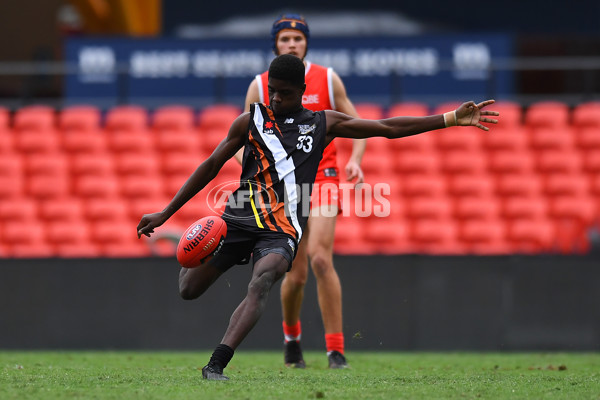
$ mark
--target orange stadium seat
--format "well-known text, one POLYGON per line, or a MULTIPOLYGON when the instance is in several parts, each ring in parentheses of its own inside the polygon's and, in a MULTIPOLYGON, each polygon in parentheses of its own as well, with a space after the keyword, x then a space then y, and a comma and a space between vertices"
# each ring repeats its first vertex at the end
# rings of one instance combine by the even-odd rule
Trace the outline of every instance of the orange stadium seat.
POLYGON ((366 177, 368 177, 369 181, 377 180, 391 175, 389 171, 389 166, 393 165, 395 157, 391 152, 371 151, 372 149, 365 152, 361 163, 361 167, 366 177))
POLYGON ((528 133, 525 129, 517 127, 507 128, 494 127, 493 131, 486 133, 482 135, 482 147, 489 152, 502 151, 525 151, 529 145, 529 137, 528 133))
POLYGON ((600 102, 588 102, 586 103, 582 103, 575 106, 572 113, 572 125, 578 128, 591 127, 600 128, 600 102))
POLYGON ((28 130, 17 133, 15 137, 15 149, 23 153, 34 153, 42 155, 59 151, 60 141, 59 134, 53 129, 48 130, 28 130))
POLYGON ((189 175, 194 172, 203 160, 198 154, 188 153, 167 153, 163 159, 161 171, 167 175, 178 174, 189 175))
POLYGON ((70 106, 63 109, 58 115, 58 126, 63 132, 74 131, 80 132, 83 131, 93 131, 98 130, 101 126, 101 114, 100 109, 95 106, 89 105, 79 105, 75 106, 70 106))
POLYGON ((510 196, 525 197, 531 197, 540 196, 542 189, 542 181, 540 175, 533 173, 525 173, 521 174, 517 173, 515 174, 503 174, 498 177, 496 183, 496 191, 499 196, 504 197, 510 196))
POLYGON ((404 152, 396 158, 394 168, 398 172, 406 174, 412 173, 425 174, 433 174, 438 173, 440 161, 436 153, 433 152, 429 153, 418 153, 404 152))
POLYGON ((58 175, 56 176, 39 174, 41 175, 34 175, 27 178, 26 189, 27 194, 32 197, 40 200, 61 198, 69 195, 71 188, 71 181, 69 175, 58 175))
POLYGON ((164 196, 163 180, 162 177, 158 175, 152 176, 147 175, 143 176, 124 176, 119 178, 119 193, 121 197, 130 201, 133 199, 144 197, 155 198, 164 196))
POLYGON ((406 253, 411 251, 412 247, 409 236, 409 226, 404 220, 391 220, 387 219, 383 220, 378 218, 369 218, 365 225, 366 233, 362 246, 366 247, 370 254, 393 254, 406 253))
POLYGON ((229 104, 216 104, 214 105, 205 107, 198 113, 198 127, 201 134, 207 130, 217 130, 227 132, 231 124, 241 113, 242 109, 237 106, 229 104))
POLYGON ((511 129, 519 127, 523 124, 523 111, 522 107, 519 103, 508 101, 498 101, 492 105, 488 106, 488 109, 499 112, 500 114, 498 124, 494 126, 494 131, 496 128, 505 129, 511 129))
POLYGON ((83 207, 82 202, 79 198, 71 197, 67 197, 55 200, 46 200, 40 203, 39 214, 40 221, 49 222, 54 221, 58 222, 77 221, 83 218, 83 207))
POLYGON ((407 199, 406 208, 406 214, 409 219, 441 219, 450 218, 452 211, 452 203, 450 197, 430 197, 415 197, 407 199))
POLYGON ((359 116, 363 119, 378 120, 384 118, 384 110, 382 106, 378 104, 374 103, 358 103, 354 105, 359 116))
POLYGON ((116 221, 108 221, 98 220, 90 225, 90 236, 92 243, 102 246, 109 244, 113 244, 124 245, 128 244, 135 248, 138 239, 135 227, 131 225, 130 221, 126 220, 120 222, 116 221))
POLYGON ((534 163, 533 155, 528 151, 510 151, 500 151, 492 152, 488 157, 488 167, 490 172, 497 174, 517 173, 519 174, 530 173, 533 171, 534 163))
POLYGON ((0 204, 0 222, 6 222, 10 221, 19 222, 34 221, 37 219, 38 211, 38 203, 32 199, 26 198, 22 198, 17 200, 2 202, 0 204))
POLYGON ((337 254, 366 254, 371 250, 366 248, 362 235, 365 229, 365 223, 364 219, 353 216, 339 216, 337 219, 336 225, 334 247, 334 252, 337 254))
POLYGON ((98 153, 94 154, 76 154, 71 159, 71 165, 70 172, 73 177, 87 176, 97 176, 101 177, 108 176, 110 177, 114 175, 116 169, 113 157, 110 153, 98 153))
POLYGON ((559 173, 557 174, 549 174, 544 180, 543 190, 546 195, 551 197, 562 196, 568 196, 572 197, 577 196, 584 196, 589 194, 589 185, 590 183, 587 177, 583 174, 574 174, 570 173, 564 174, 559 173))
POLYGON ((543 102, 532 103, 527 109, 525 113, 525 124, 530 127, 546 127, 561 128, 566 127, 569 123, 569 117, 570 113, 569 106, 565 103, 553 101, 541 101, 543 102))
POLYGON ((79 219, 71 220, 64 221, 60 220, 52 221, 46 224, 46 234, 48 243, 55 246, 74 245, 84 245, 89 244, 90 236, 90 226, 86 221, 79 219))
POLYGON ((446 195, 447 185, 446 179, 442 174, 428 175, 411 174, 401 179, 402 187, 402 191, 403 195, 408 197, 419 196, 439 197, 446 195))
POLYGON ((566 128, 555 129, 553 128, 543 128, 533 129, 530 134, 530 147, 536 150, 562 150, 564 149, 569 150, 573 148, 575 144, 575 135, 573 129, 564 127, 566 128))
POLYGON ((145 154, 141 153, 119 153, 115 155, 115 166, 116 172, 120 177, 129 176, 155 176, 159 173, 160 161, 154 153, 149 153, 145 154))
POLYGON ((523 220, 516 220, 508 223, 507 238, 513 249, 513 252, 530 254, 541 253, 547 253, 552 252, 554 243, 553 242, 555 231, 554 225, 548 219, 525 219, 523 220))
POLYGON ((145 198, 132 199, 134 200, 124 203, 128 206, 127 208, 128 218, 133 221, 137 224, 144 214, 156 212, 163 210, 168 203, 171 199, 171 197, 154 197, 150 198, 144 197, 145 198))
POLYGON ((182 105, 172 105, 170 106, 163 106, 156 109, 152 117, 152 128, 158 131, 178 132, 179 131, 189 131, 193 129, 195 124, 195 118, 194 111, 191 107, 182 105))
POLYGON ((442 153, 440 170, 445 173, 450 174, 482 174, 486 172, 487 168, 487 158, 483 152, 477 151, 468 151, 458 150, 456 151, 450 151, 443 154, 442 153))
POLYGON ((448 178, 448 193, 454 196, 488 197, 494 194, 494 181, 493 176, 486 174, 456 174, 448 178))
POLYGON ((390 118, 400 116, 425 116, 429 115, 429 108, 427 104, 418 102, 402 102, 398 103, 395 103, 390 106, 387 113, 387 117, 390 118))
POLYGON ((588 151, 593 149, 600 150, 600 127, 584 127, 575 132, 575 138, 576 142, 580 149, 584 151, 588 151))
POLYGON ((114 153, 134 153, 145 154, 154 151, 154 137, 149 131, 141 130, 127 130, 129 131, 117 132, 108 135, 108 145, 110 150, 114 153))
MULTIPOLYGON (((595 197, 600 199, 600 174, 594 174, 591 176, 590 183, 590 193, 595 196, 595 197)), ((600 214, 600 209, 598 211, 600 214)))
POLYGON ((15 220, 7 221, 1 224, 2 226, 0 238, 4 244, 12 246, 17 245, 33 245, 36 243, 45 243, 45 238, 46 234, 44 225, 33 219, 19 221, 15 220))
POLYGON ((521 220, 525 219, 536 220, 547 218, 548 212, 548 208, 547 199, 541 195, 540 197, 511 197, 506 199, 503 203, 501 213, 504 218, 511 220, 521 220))
POLYGON ((586 152, 583 157, 584 161, 584 169, 587 173, 592 174, 600 174, 600 149, 596 149, 586 152))
POLYGON ((69 154, 85 154, 102 153, 107 150, 107 137, 99 130, 89 130, 85 131, 65 131, 62 135, 62 150, 69 154))
POLYGON ((463 128, 465 127, 451 127, 436 135, 436 141, 438 149, 442 151, 476 151, 480 150, 483 136, 479 131, 463 128))
POLYGON ((157 151, 162 154, 171 152, 176 153, 184 153, 199 154, 201 147, 200 138, 201 138, 200 134, 195 130, 179 130, 175 131, 159 131, 155 133, 156 141, 155 143, 157 151))
POLYGON ((67 175, 69 166, 68 157, 63 153, 58 152, 46 154, 43 157, 35 154, 26 155, 24 159, 25 161, 25 171, 28 176, 37 175, 56 176, 67 175))
POLYGON ((560 196, 550 201, 549 216, 557 220, 568 220, 575 221, 581 225, 582 227, 591 225, 598 216, 600 209, 600 202, 596 201, 593 197, 586 195, 578 195, 574 196, 560 196))
POLYGON ((553 173, 570 173, 574 174, 581 173, 583 161, 579 151, 564 149, 562 150, 550 150, 540 151, 537 155, 536 167, 538 171, 544 174, 553 173))
POLYGON ((120 106, 116 106, 106 112, 105 127, 109 132, 115 133, 124 131, 133 132, 144 131, 148 129, 148 111, 143 107, 135 105, 122 105, 120 106))
POLYGON ((11 133, 7 132, 4 132, 0 131, 0 157, 13 153, 15 151, 14 146, 14 137, 11 133))
POLYGON ((85 199, 98 198, 113 198, 118 196, 119 192, 119 183, 116 177, 108 175, 104 176, 88 175, 83 175, 75 178, 74 181, 74 189, 73 193, 77 196, 85 199))
MULTIPOLYGON (((163 184, 162 186, 163 192, 162 194, 170 199, 174 196, 190 176, 191 172, 187 173, 174 173, 163 176, 163 184)), ((215 184, 213 182, 209 183, 209 187, 211 187, 215 184)), ((203 190, 210 190, 208 187, 203 190)))
POLYGON ((8 154, 0 156, 0 176, 20 176, 24 175, 24 157, 19 154, 8 154))
POLYGON ((499 218, 501 206, 499 202, 495 196, 483 197, 470 197, 468 196, 457 199, 455 204, 454 215, 455 218, 461 220, 470 220, 474 219, 485 220, 493 220, 499 218))
POLYGON ((227 136, 228 130, 226 129, 210 129, 202 129, 199 131, 200 143, 200 148, 201 152, 207 154, 211 154, 215 149, 220 142, 227 136))
POLYGON ((0 174, 0 201, 4 202, 7 201, 15 201, 20 198, 24 195, 25 187, 25 179, 20 175, 4 175, 0 174))
POLYGON ((83 211, 83 215, 86 220, 90 222, 105 221, 112 221, 117 222, 126 220, 128 217, 128 208, 126 202, 120 198, 109 198, 107 199, 90 199, 84 202, 83 211))
POLYGON ((18 131, 44 131, 53 130, 56 125, 56 114, 54 108, 43 105, 33 105, 19 108, 15 113, 13 118, 14 128, 18 131))
POLYGON ((512 251, 506 239, 506 227, 505 222, 499 219, 494 219, 490 220, 468 220, 460 225, 458 237, 460 241, 465 244, 467 253, 472 254, 501 255, 508 254, 512 251))
MULTIPOLYGON (((404 153, 408 152, 413 153, 430 153, 435 151, 435 133, 433 132, 408 137, 397 140, 389 140, 388 145, 390 150, 394 152, 399 152, 404 153)), ((369 147, 367 141, 367 151, 370 151, 369 147)))

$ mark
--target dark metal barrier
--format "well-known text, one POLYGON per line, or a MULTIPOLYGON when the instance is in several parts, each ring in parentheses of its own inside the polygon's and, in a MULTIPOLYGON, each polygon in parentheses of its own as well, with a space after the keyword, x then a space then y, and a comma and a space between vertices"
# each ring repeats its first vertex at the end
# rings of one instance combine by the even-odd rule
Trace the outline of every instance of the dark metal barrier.
MULTIPOLYGON (((476 257, 372 256, 338 256, 335 261, 344 289, 344 328, 348 350, 600 350, 600 261, 592 257, 544 256, 476 257)), ((148 259, 30 260, 1 260, 0 265, 0 349, 212 349, 221 339, 231 314, 244 295, 250 275, 250 266, 235 267, 217 281, 202 298, 192 301, 180 300, 177 289, 178 268, 174 259, 148 259)), ((266 312, 241 347, 247 349, 280 349, 282 340, 278 284, 271 294, 266 312)), ((324 349, 323 330, 316 298, 315 278, 311 277, 307 286, 302 314, 304 346, 308 349, 324 349)))

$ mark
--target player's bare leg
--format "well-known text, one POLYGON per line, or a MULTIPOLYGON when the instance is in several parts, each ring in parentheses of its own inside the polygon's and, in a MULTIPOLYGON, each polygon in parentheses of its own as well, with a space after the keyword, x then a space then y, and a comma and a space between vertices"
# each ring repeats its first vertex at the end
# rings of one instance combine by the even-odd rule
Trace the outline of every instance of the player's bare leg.
POLYGON ((281 254, 271 253, 263 257, 254 264, 252 277, 248 287, 247 295, 233 313, 224 337, 212 356, 207 366, 203 367, 203 378, 211 380, 228 380, 223 374, 223 370, 232 357, 234 351, 255 325, 264 311, 270 290, 275 283, 284 276, 288 267, 288 261, 281 254))
POLYGON ((333 247, 338 206, 330 205, 321 207, 312 214, 308 221, 311 234, 308 239, 308 253, 311 266, 316 278, 319 304, 323 320, 330 368, 346 368, 347 364, 344 355, 344 346, 342 312, 342 292, 340 280, 333 263, 333 247))
POLYGON ((200 297, 224 272, 212 265, 210 261, 195 268, 182 268, 179 275, 179 289, 181 297, 186 300, 191 300, 200 297))
POLYGON ((297 253, 291 269, 285 276, 281 286, 281 299, 283 319, 285 342, 284 363, 288 366, 298 368, 304 368, 305 364, 300 346, 300 316, 303 299, 305 285, 307 280, 308 270, 307 239, 310 235, 307 227, 304 232, 303 237, 298 247, 297 253))

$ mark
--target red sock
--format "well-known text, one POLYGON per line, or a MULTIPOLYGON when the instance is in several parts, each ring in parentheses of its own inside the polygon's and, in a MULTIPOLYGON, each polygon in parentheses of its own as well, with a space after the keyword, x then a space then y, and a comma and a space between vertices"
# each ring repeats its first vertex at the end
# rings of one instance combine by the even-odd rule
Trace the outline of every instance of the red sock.
POLYGON ((299 341, 301 337, 301 324, 299 319, 296 324, 292 325, 287 325, 285 321, 283 321, 283 330, 285 341, 286 343, 290 341, 299 341))
POLYGON ((325 334, 325 337, 327 353, 334 351, 337 351, 344 355, 344 337, 342 332, 338 332, 340 333, 325 334))

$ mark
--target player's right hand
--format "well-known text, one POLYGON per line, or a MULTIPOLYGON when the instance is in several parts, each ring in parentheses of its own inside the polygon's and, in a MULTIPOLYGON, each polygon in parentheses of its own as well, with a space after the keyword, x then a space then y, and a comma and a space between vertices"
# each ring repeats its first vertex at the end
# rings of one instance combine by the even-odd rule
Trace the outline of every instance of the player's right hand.
POLYGON ((147 214, 143 215, 137 227, 137 234, 139 239, 143 235, 150 237, 153 232, 154 234, 154 229, 162 225, 165 221, 162 212, 156 212, 158 213, 147 214))

